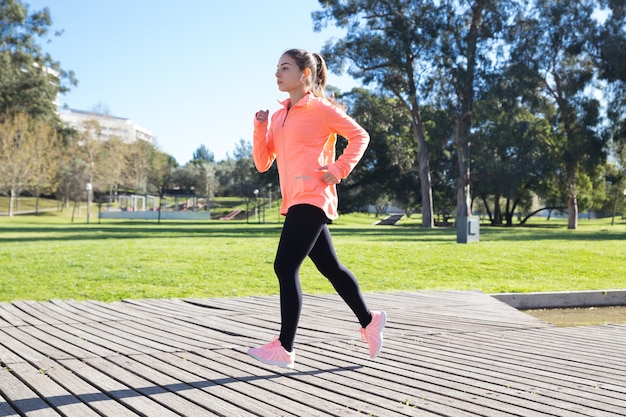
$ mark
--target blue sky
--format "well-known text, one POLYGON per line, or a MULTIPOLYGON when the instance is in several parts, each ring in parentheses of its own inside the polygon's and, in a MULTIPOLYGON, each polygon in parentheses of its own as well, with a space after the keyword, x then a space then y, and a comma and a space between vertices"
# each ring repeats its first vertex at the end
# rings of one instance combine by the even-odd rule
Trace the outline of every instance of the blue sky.
MULTIPOLYGON (((321 9, 317 0, 216 1, 212 0, 185 0, 178 2, 158 0, 110 0, 88 1, 64 0, 22 0, 33 11, 48 7, 53 18, 52 31, 64 30, 60 37, 53 37, 41 46, 66 70, 73 70, 79 83, 71 92, 61 97, 60 102, 72 109, 87 110, 106 109, 112 115, 131 119, 136 123, 153 131, 159 148, 175 157, 181 166, 192 159, 193 152, 203 143, 220 161, 232 154, 240 139, 251 141, 253 115, 259 109, 277 109, 277 101, 287 97, 276 89, 274 74, 277 62, 284 50, 295 47, 318 51, 327 40, 341 36, 343 32, 333 27, 314 33, 311 12, 321 9)), ((359 84, 347 76, 339 77, 331 73, 328 83, 346 91, 359 84)))

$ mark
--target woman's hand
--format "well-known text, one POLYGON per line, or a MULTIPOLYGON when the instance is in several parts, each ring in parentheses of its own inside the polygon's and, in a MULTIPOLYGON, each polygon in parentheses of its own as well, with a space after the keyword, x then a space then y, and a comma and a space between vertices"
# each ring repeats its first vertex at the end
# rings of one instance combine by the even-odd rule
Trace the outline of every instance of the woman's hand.
POLYGON ((328 166, 324 166, 317 169, 317 171, 324 172, 324 173, 321 178, 323 182, 327 183, 328 184, 339 184, 340 180, 331 173, 328 170, 328 166))
POLYGON ((264 110, 266 111, 261 110, 256 113, 256 119, 259 123, 263 123, 267 121, 268 119, 269 114, 269 110, 264 110))

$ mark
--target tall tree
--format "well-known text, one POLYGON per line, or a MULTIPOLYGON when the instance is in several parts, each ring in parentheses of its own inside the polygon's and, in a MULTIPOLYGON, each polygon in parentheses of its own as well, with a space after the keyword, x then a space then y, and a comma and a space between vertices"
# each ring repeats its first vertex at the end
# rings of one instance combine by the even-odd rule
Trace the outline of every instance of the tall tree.
POLYGON ((43 116, 47 118, 55 118, 55 103, 58 94, 66 92, 69 85, 76 84, 73 73, 64 71, 58 62, 42 51, 38 41, 48 36, 52 21, 48 8, 30 13, 28 6, 17 0, 0 0, 0 119, 9 114, 24 112, 36 117, 43 116))
POLYGON ((593 51, 593 43, 597 29, 597 23, 593 16, 597 6, 597 1, 591 0, 570 1, 566 0, 537 0, 531 16, 527 19, 518 22, 518 43, 514 46, 519 62, 525 62, 542 77, 544 94, 554 103, 556 114, 552 121, 555 140, 551 147, 559 156, 566 179, 566 186, 569 229, 577 229, 579 212, 577 182, 582 172, 590 172, 605 159, 605 140, 598 133, 597 126, 599 122, 599 102, 591 93, 596 73, 593 51))
POLYGON ((315 24, 315 30, 319 31, 330 22, 347 30, 346 36, 341 39, 327 42, 322 52, 328 58, 332 70, 339 73, 346 67, 348 74, 363 81, 365 85, 373 84, 399 99, 411 114, 412 130, 417 145, 419 174, 421 186, 422 227, 434 227, 430 162, 420 109, 422 104, 427 98, 430 65, 427 59, 436 55, 437 48, 438 28, 436 24, 438 11, 434 1, 394 0, 390 1, 376 0, 320 0, 323 11, 313 12, 312 16, 315 24))
POLYGON ((441 80, 452 88, 455 99, 453 103, 457 116, 455 127, 455 139, 458 163, 457 206, 456 216, 460 218, 471 216, 470 136, 474 106, 478 91, 483 90, 485 81, 490 73, 499 71, 497 63, 502 61, 502 50, 504 31, 514 4, 508 0, 475 0, 469 1, 447 0, 442 2, 440 14, 445 22, 440 33, 441 45, 441 53, 434 58, 443 73, 441 80))

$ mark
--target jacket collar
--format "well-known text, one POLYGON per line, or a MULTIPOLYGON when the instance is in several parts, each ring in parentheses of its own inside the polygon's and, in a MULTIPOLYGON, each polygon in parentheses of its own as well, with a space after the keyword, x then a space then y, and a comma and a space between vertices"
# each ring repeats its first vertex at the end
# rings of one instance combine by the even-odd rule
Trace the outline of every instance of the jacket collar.
MULTIPOLYGON (((313 96, 310 92, 306 94, 294 105, 291 107, 300 106, 304 106, 308 104, 313 98, 313 96)), ((291 103, 290 98, 286 99, 278 102, 283 106, 283 107, 287 109, 291 103)))

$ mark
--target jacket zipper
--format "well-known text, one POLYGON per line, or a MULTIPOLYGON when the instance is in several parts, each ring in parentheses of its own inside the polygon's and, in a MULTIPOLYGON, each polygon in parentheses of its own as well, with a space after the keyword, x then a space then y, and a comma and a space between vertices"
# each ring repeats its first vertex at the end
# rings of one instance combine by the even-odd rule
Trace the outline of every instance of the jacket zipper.
POLYGON ((284 130, 285 123, 289 113, 291 106, 289 106, 286 111, 285 118, 283 119, 281 133, 281 139, 283 152, 283 156, 284 162, 283 160, 284 180, 285 188, 284 192, 282 196, 283 197, 283 201, 287 201, 289 204, 289 178, 287 166, 286 155, 286 150, 284 130))

